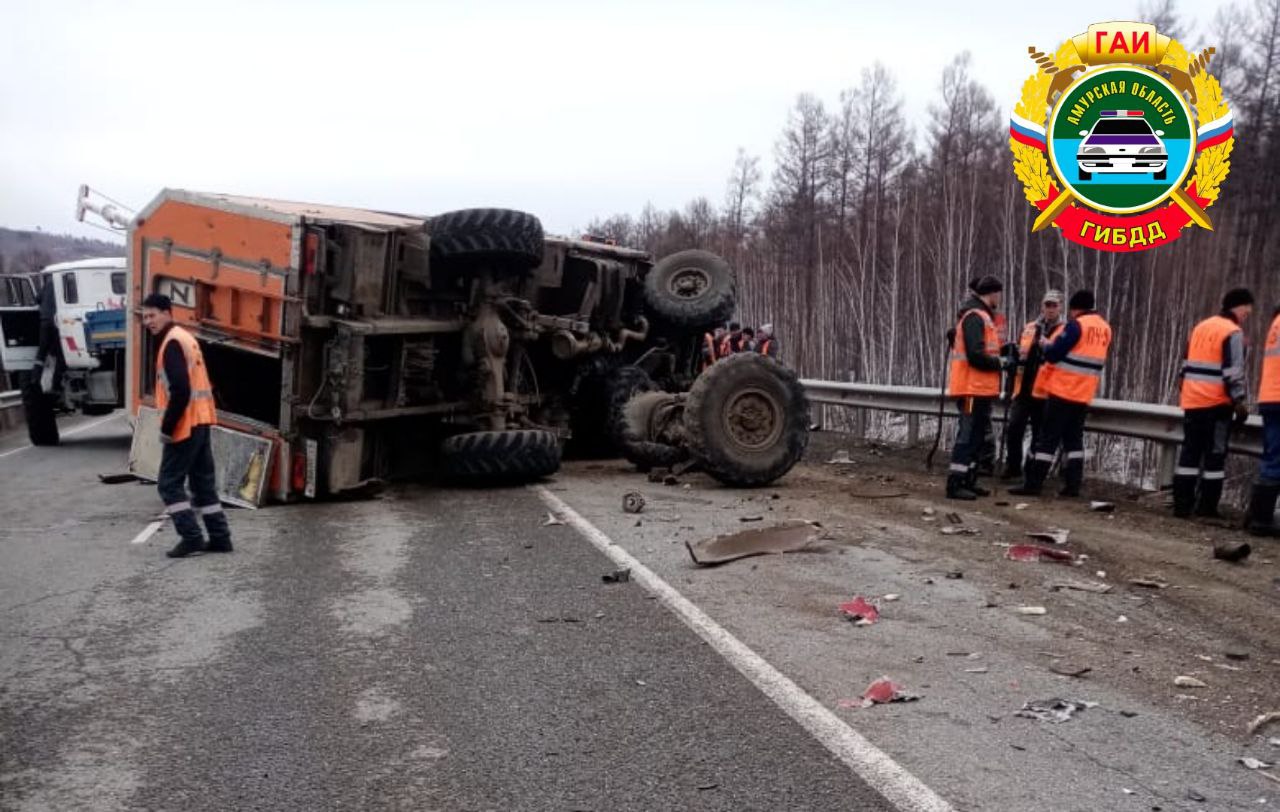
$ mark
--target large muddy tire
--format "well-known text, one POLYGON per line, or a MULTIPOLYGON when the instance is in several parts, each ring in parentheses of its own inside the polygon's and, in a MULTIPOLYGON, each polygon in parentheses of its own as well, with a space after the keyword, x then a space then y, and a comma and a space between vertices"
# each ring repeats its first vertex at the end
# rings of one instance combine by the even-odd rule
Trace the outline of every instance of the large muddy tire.
POLYGON ((56 420, 54 396, 43 393, 38 382, 27 384, 22 391, 22 400, 29 439, 34 446, 57 446, 61 440, 56 420))
POLYGON ((644 280, 644 297, 648 310, 657 320, 674 327, 693 329, 707 329, 726 322, 733 316, 736 305, 736 278, 729 264, 717 255, 701 250, 686 250, 664 257, 649 271, 644 280))
POLYGON ((524 270, 542 263, 544 247, 544 231, 538 218, 525 212, 503 209, 467 209, 445 213, 430 219, 428 226, 432 259, 448 265, 470 266, 487 263, 524 270))
POLYGON ((632 398, 625 406, 623 435, 621 450, 625 458, 643 472, 655 468, 669 468, 688 459, 689 453, 686 447, 662 441, 660 429, 661 421, 677 407, 677 396, 664 392, 644 392, 632 398))
POLYGON ((554 474, 560 468, 561 456, 559 442, 553 433, 541 430, 507 430, 476 432, 457 435, 445 439, 441 446, 442 472, 447 480, 460 484, 474 485, 489 484, 515 484, 534 481, 554 474))
POLYGON ((708 473, 724 484, 746 487, 765 485, 784 475, 801 457, 807 445, 809 411, 807 398, 796 374, 773 359, 753 353, 741 353, 718 361, 695 381, 686 401, 684 421, 691 453, 708 473))
POLYGON ((627 403, 637 394, 652 391, 657 388, 644 369, 628 364, 602 374, 590 376, 582 381, 575 396, 572 416, 573 450, 578 456, 599 458, 614 456, 620 453, 625 429, 624 411, 627 403))

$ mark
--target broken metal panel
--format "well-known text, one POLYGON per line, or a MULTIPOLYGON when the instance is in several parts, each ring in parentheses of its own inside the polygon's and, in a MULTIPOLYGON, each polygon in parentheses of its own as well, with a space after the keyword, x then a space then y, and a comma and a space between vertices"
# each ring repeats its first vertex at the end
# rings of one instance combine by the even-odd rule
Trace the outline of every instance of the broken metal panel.
POLYGON ((818 540, 821 531, 819 527, 809 522, 797 522, 718 536, 700 541, 687 541, 686 545, 695 563, 701 566, 714 565, 750 556, 766 554, 778 554, 798 551, 808 547, 818 540))
MULTIPOLYGON (((211 442, 215 464, 217 491, 222 502, 242 507, 255 508, 261 505, 265 494, 265 487, 270 470, 272 443, 271 439, 215 425, 211 430, 211 442)), ((140 408, 135 423, 129 461, 129 471, 140 478, 152 481, 157 481, 163 447, 160 437, 161 414, 159 410, 145 406, 140 408)))

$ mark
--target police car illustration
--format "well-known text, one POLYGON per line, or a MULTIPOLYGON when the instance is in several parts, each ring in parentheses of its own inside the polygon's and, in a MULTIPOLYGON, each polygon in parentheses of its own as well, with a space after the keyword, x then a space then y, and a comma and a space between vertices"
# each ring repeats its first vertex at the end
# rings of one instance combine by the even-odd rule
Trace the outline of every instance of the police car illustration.
POLYGON ((1164 130, 1154 130, 1144 117, 1143 111, 1123 110, 1103 110, 1091 130, 1079 131, 1083 139, 1076 154, 1080 181, 1089 181, 1094 173, 1113 174, 1138 174, 1153 173, 1154 180, 1165 180, 1168 158, 1166 147, 1160 137, 1164 135, 1164 130))

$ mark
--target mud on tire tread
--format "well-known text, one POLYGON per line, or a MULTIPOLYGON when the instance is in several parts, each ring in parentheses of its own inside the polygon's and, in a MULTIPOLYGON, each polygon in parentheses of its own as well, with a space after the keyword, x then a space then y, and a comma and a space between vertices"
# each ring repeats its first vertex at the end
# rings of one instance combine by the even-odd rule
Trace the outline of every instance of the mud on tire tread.
POLYGON ((675 396, 665 392, 653 391, 639 394, 627 402, 623 414, 623 435, 620 445, 624 457, 643 472, 655 468, 669 468, 686 460, 690 456, 687 448, 656 441, 651 432, 653 417, 657 409, 674 400, 675 396))
POLYGON ((483 262, 497 262, 524 270, 542 263, 544 247, 544 232, 538 217, 524 212, 506 209, 478 208, 448 212, 432 218, 428 225, 432 258, 447 264, 473 264, 483 262))
POLYGON ((808 442, 809 411, 807 398, 797 374, 773 359, 753 353, 741 353, 718 361, 696 380, 687 397, 684 419, 691 454, 709 474, 724 484, 742 487, 766 485, 785 474, 802 456, 808 442), (723 413, 735 394, 747 388, 759 389, 771 395, 782 408, 780 433, 774 441, 763 449, 751 449, 735 441, 724 425, 723 413))
POLYGON ((29 439, 34 446, 57 446, 60 442, 60 436, 56 420, 53 396, 44 393, 38 383, 30 383, 22 389, 22 400, 29 439))
POLYGON ((736 278, 729 264, 718 255, 702 250, 692 249, 675 253, 663 258, 649 271, 644 280, 644 299, 649 312, 659 320, 674 327, 702 329, 724 323, 733 316, 736 306, 736 278), (671 282, 686 269, 698 270, 709 279, 707 286, 695 295, 689 296, 680 295, 671 288, 671 282))
POLYGON ((560 468, 561 454, 558 440, 553 433, 541 430, 516 430, 472 432, 453 436, 444 440, 441 447, 442 473, 447 480, 461 484, 515 484, 537 480, 554 474, 560 468))

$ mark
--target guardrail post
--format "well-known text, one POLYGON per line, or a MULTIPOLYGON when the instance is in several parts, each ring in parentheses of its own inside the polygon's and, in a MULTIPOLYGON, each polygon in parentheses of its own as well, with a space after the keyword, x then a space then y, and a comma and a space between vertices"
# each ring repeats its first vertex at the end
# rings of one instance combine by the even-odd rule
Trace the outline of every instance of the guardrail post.
POLYGON ((1159 458, 1157 470, 1157 479, 1156 483, 1157 489, 1164 489, 1172 486, 1177 455, 1178 445, 1171 443, 1162 443, 1159 447, 1159 458))
POLYGON ((918 443, 919 437, 919 415, 914 413, 907 414, 907 445, 912 448, 918 443))

